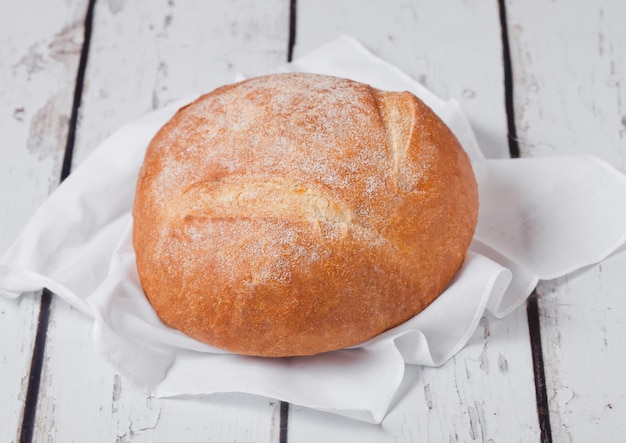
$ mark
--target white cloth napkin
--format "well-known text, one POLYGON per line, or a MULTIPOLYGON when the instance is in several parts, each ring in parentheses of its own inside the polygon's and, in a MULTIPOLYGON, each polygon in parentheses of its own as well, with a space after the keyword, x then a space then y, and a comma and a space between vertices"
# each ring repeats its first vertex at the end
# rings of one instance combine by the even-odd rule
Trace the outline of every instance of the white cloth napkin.
POLYGON ((247 392, 373 422, 382 421, 400 385, 406 364, 442 365, 465 345, 486 309, 501 318, 522 304, 540 279, 552 279, 601 260, 626 242, 626 177, 595 157, 579 156, 509 160, 488 160, 483 157, 467 120, 456 102, 441 100, 393 66, 373 56, 357 42, 344 35, 280 70, 324 73, 352 78, 386 90, 409 90, 419 96, 447 122, 472 157, 479 184, 480 210, 478 230, 465 263, 447 290, 421 314, 359 346, 312 357, 268 359, 234 355, 197 342, 161 324, 143 294, 136 271, 134 254, 130 240, 131 209, 137 172, 151 137, 190 97, 125 126, 101 144, 43 204, 12 246, 0 260, 0 293, 10 297, 45 287, 94 318, 94 345, 117 371, 158 396, 228 392, 247 392))

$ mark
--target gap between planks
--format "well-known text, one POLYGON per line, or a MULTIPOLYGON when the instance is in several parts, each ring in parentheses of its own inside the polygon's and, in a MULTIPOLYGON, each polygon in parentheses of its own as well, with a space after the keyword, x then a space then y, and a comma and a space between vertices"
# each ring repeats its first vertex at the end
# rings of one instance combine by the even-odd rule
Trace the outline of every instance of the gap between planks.
MULTIPOLYGON (((33 439, 36 422, 36 414, 45 350, 51 308, 52 294, 48 289, 44 288, 42 292, 36 333, 29 375, 19 439, 20 443, 30 443, 33 439)), ((67 137, 60 179, 62 183, 70 174, 80 105, 81 101, 88 55, 92 31, 95 0, 89 0, 84 23, 84 35, 77 74, 67 137)))
MULTIPOLYGON (((545 380, 545 373, 541 340, 540 317, 536 291, 533 291, 527 302, 527 318, 533 365, 538 420, 542 443, 552 443, 552 438, 547 391, 545 380)), ((506 9, 506 0, 498 0, 501 27, 505 94, 505 107, 507 116, 509 153, 511 158, 520 158, 520 152, 515 121, 513 79, 513 69, 510 50, 506 9)))
MULTIPOLYGON (((297 10, 297 0, 290 0, 289 11, 289 20, 288 24, 289 28, 288 37, 287 62, 291 62, 293 59, 293 54, 296 41, 297 10)), ((288 443, 288 432, 289 412, 290 406, 288 402, 282 401, 281 400, 280 405, 279 439, 279 443, 288 443)))

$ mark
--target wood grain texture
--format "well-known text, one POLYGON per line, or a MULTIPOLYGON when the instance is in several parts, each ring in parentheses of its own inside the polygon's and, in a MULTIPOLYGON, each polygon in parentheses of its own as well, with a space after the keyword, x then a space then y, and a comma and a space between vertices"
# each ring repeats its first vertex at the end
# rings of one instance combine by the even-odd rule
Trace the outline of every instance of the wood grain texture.
POLYGON ((626 15, 626 4, 615 0, 592 2, 577 1, 575 5, 558 2, 530 5, 521 1, 507 1, 515 86, 515 114, 522 157, 556 154, 590 153, 604 159, 622 171, 626 171, 626 152, 623 147, 626 136, 626 87, 623 83, 626 70, 623 20, 626 15))
MULTIPOLYGON (((618 1, 578 2, 540 2, 508 1, 512 57, 515 80, 515 111, 521 152, 523 156, 586 153, 601 157, 626 173, 626 90, 623 85, 626 74, 626 41, 623 24, 626 13, 626 4, 618 1)), ((601 264, 554 281, 542 283, 538 288, 542 338, 553 440, 561 442, 620 441, 626 431, 626 379, 622 376, 626 358, 623 350, 626 343, 626 301, 624 297, 626 254, 622 251, 601 264)))
MULTIPOLYGON (((281 1, 259 3, 250 1, 136 2, 99 1, 96 5, 94 24, 74 155, 74 168, 107 136, 125 123, 192 92, 208 90, 232 80, 238 71, 252 74, 286 61, 288 22, 288 5, 281 1)), ((92 321, 60 300, 53 299, 45 362, 37 413, 38 421, 34 437, 36 441, 95 441, 140 441, 274 441, 278 439, 280 406, 278 402, 253 396, 220 394, 206 398, 158 399, 151 397, 114 372, 95 351, 91 336, 92 321)))
MULTIPOLYGON (((0 113, 0 254, 4 253, 37 207, 58 184, 67 133, 67 122, 70 115, 73 87, 82 36, 79 32, 85 1, 50 1, 43 5, 35 1, 25 1, 18 4, 0 3, 0 113), (38 7, 46 19, 34 26, 23 26, 32 21, 32 11, 38 7)), ((27 294, 16 300, 0 299, 0 398, 0 441, 18 441, 39 309, 39 294, 27 294)))
MULTIPOLYGON (((358 2, 354 1, 311 1, 299 0, 295 57, 341 34, 351 34, 376 54, 398 66, 442 97, 458 99, 477 131, 480 142, 489 157, 508 157, 506 114, 504 103, 502 54, 497 3, 393 1, 358 2)), ((407 366, 406 392, 379 427, 352 422, 294 406, 290 415, 289 436, 295 441, 362 441, 367 442, 406 441, 536 441, 539 437, 530 349, 525 310, 520 310, 501 321, 485 317, 468 346, 441 368, 422 368, 407 366)))

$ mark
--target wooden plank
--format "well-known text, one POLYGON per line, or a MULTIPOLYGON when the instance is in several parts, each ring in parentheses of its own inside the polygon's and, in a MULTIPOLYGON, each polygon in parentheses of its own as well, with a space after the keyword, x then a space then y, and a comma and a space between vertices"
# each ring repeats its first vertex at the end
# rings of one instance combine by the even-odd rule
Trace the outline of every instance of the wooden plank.
MULTIPOLYGON (((0 255, 5 252, 26 222, 49 193, 58 183, 67 132, 67 127, 73 92, 73 85, 82 35, 79 33, 85 5, 83 0, 39 2, 28 0, 14 4, 2 6, 3 12, 0 16, 0 107, 0 132, 2 139, 0 150, 0 255), (33 10, 38 10, 46 19, 31 27, 33 10)), ((19 436, 39 309, 39 294, 27 294, 15 301, 0 297, 0 381, 0 441, 16 441, 19 436)))
MULTIPOLYGON (((618 0, 590 2, 552 2, 529 8, 527 2, 515 0, 507 2, 515 85, 515 112, 522 156, 537 156, 559 154, 588 153, 605 159, 622 171, 626 173, 626 90, 623 83, 626 73, 626 34, 622 23, 626 13, 626 4, 618 0)), ((626 302, 624 298, 626 255, 623 251, 601 264, 563 278, 541 284, 538 289, 541 331, 553 441, 618 441, 625 432, 626 384, 623 374, 626 358, 623 350, 626 343, 624 316, 626 302)))
MULTIPOLYGON (((78 165, 100 141, 123 124, 169 102, 196 91, 206 91, 232 80, 236 72, 259 73, 287 60, 288 5, 285 1, 257 2, 252 1, 234 2, 222 1, 97 2, 74 161, 78 165)), ((92 321, 62 301, 54 299, 52 309, 45 363, 37 414, 39 418, 35 434, 35 441, 92 441, 94 435, 103 441, 278 441, 280 405, 276 401, 247 395, 223 394, 203 398, 159 399, 148 396, 110 368, 95 351, 91 337, 92 321)))
MULTIPOLYGON (((325 1, 299 0, 295 55, 302 54, 339 34, 351 34, 376 54, 398 66, 442 97, 459 99, 476 130, 479 141, 489 157, 508 157, 507 127, 504 100, 501 31, 496 3, 451 1, 442 2, 386 1, 325 1)), ((406 441, 538 441, 539 435, 526 313, 523 308, 504 319, 485 318, 469 343, 456 357, 440 368, 407 367, 404 395, 379 427, 294 407, 290 413, 289 438, 295 441, 361 441, 365 442, 406 441)))

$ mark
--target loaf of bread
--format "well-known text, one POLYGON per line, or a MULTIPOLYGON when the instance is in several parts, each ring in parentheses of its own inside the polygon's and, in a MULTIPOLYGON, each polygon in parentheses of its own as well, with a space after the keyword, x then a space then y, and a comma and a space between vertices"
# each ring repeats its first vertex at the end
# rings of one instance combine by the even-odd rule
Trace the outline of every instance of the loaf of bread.
POLYGON ((235 353, 270 357, 310 355, 356 345, 417 315, 442 293, 462 264, 475 230, 478 208, 477 186, 469 159, 450 129, 420 100, 408 92, 385 92, 347 79, 311 74, 276 74, 221 87, 181 109, 151 140, 139 175, 133 211, 133 240, 140 280, 146 296, 163 322, 195 339, 235 353))

